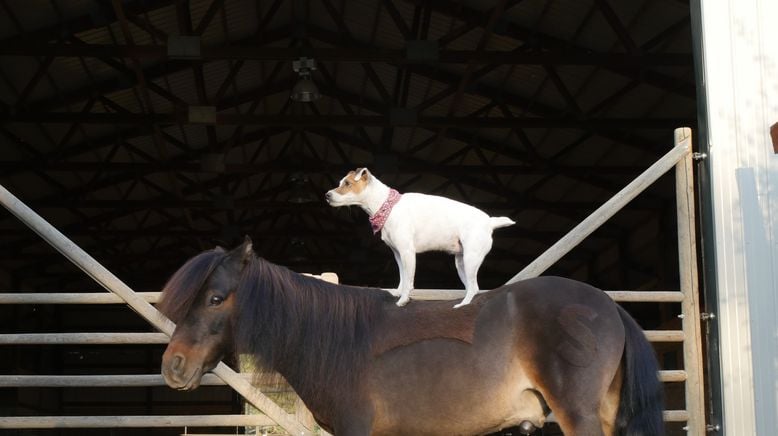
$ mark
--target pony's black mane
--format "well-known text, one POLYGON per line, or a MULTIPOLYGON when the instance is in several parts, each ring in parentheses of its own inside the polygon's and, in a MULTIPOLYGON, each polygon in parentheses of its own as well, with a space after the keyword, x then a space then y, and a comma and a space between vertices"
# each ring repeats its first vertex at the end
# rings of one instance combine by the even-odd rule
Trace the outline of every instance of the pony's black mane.
POLYGON ((255 367, 278 371, 283 374, 306 400, 326 403, 332 398, 353 391, 355 382, 369 357, 373 332, 383 316, 382 306, 393 299, 389 293, 374 290, 336 285, 298 274, 260 258, 252 257, 245 266, 236 293, 236 320, 235 329, 237 352, 253 356, 255 367))

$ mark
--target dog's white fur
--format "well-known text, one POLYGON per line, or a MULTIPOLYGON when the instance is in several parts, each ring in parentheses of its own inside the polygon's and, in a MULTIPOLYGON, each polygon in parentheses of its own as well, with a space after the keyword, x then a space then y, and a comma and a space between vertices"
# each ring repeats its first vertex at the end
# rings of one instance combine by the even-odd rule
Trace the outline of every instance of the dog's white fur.
MULTIPOLYGON (((475 207, 443 197, 416 193, 404 194, 392 210, 381 231, 381 238, 393 251, 400 275, 398 307, 408 303, 410 292, 413 288, 417 253, 429 251, 442 251, 454 254, 457 272, 466 289, 466 297, 455 308, 469 304, 478 292, 477 273, 485 256, 492 248, 492 230, 511 225, 515 222, 506 217, 491 217, 475 207)), ((339 186, 326 193, 326 200, 333 207, 358 205, 372 217, 387 199, 390 189, 364 167, 351 172, 340 181, 339 186)))

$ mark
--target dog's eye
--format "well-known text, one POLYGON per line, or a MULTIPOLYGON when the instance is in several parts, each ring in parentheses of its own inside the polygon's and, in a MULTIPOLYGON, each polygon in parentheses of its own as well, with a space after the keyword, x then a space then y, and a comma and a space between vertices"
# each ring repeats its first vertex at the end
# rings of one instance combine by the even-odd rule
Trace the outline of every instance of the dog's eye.
POLYGON ((224 300, 224 298, 220 296, 216 295, 215 295, 210 298, 209 303, 210 306, 218 306, 222 304, 224 300))
POLYGON ((351 184, 351 182, 347 181, 345 181, 344 184, 346 186, 350 186, 351 184))

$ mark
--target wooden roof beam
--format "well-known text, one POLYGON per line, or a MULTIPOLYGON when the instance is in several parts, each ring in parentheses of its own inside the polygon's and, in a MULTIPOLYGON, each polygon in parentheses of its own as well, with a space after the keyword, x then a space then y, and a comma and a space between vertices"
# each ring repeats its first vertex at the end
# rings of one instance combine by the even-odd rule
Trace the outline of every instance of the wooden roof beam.
MULTIPOLYGON (((291 115, 216 113, 214 125, 251 125, 297 127, 354 126, 366 126, 425 127, 434 128, 453 127, 477 129, 482 128, 570 128, 602 130, 657 129, 671 129, 681 125, 688 125, 696 123, 694 118, 606 118, 602 117, 580 118, 570 116, 540 117, 481 117, 459 116, 427 116, 419 117, 414 120, 399 120, 389 115, 291 115)), ((193 124, 202 124, 189 121, 187 112, 173 112, 149 114, 44 112, 45 113, 27 113, 7 114, 0 116, 0 122, 37 123, 72 123, 122 125, 144 125, 151 126, 193 124)))
MULTIPOLYGON (((640 65, 626 63, 611 65, 599 65, 612 72, 629 77, 633 77, 639 74, 642 80, 648 84, 684 97, 695 98, 696 94, 695 85, 655 71, 651 71, 648 64, 640 65)), ((521 26, 515 23, 509 23, 505 26, 504 35, 522 41, 536 41, 539 49, 544 49, 553 53, 569 55, 573 57, 590 55, 597 56, 602 54, 592 52, 590 48, 559 38, 539 32, 535 29, 521 26)), ((488 18, 487 13, 466 6, 461 3, 450 0, 403 0, 413 4, 425 4, 436 12, 445 16, 451 17, 480 28, 484 26, 488 18)), ((691 54, 684 54, 688 62, 691 62, 691 54)), ((692 63, 687 63, 687 66, 692 67, 692 63)))
MULTIPOLYGON (((435 63, 450 64, 549 65, 568 65, 597 66, 621 71, 647 67, 692 67, 693 61, 690 55, 673 53, 654 53, 636 54, 576 52, 518 52, 506 50, 444 50, 439 51, 435 63)), ((255 46, 237 43, 223 46, 203 46, 199 57, 190 60, 176 59, 182 62, 204 62, 218 60, 293 61, 304 55, 320 61, 347 62, 382 62, 401 65, 428 64, 430 60, 409 58, 405 49, 391 49, 376 47, 363 48, 327 47, 313 47, 290 50, 286 48, 266 47, 259 48, 255 46)), ((162 44, 138 45, 45 43, 28 42, 9 45, 0 44, 0 56, 33 56, 111 58, 129 58, 169 60, 167 46, 162 44)), ((675 79, 669 78, 674 84, 675 79)))

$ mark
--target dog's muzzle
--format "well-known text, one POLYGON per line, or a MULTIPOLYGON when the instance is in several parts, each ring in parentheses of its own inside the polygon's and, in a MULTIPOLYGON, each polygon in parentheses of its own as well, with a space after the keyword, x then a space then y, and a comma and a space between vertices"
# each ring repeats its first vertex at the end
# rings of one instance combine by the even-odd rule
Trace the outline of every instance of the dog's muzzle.
POLYGON ((333 195, 332 191, 327 191, 325 195, 325 199, 328 204, 331 204, 332 199, 333 195))

